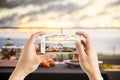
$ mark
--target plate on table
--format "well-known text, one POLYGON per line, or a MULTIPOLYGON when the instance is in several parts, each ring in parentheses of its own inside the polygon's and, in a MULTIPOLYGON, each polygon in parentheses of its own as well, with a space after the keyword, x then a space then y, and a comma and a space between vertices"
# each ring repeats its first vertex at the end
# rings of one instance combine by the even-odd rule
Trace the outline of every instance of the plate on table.
POLYGON ((73 61, 75 62, 71 61, 65 61, 65 65, 66 63, 69 67, 73 68, 76 67, 80 67, 80 66, 79 62, 75 61, 77 62, 73 61))
MULTIPOLYGON (((78 61, 67 61, 64 63, 71 67, 80 67, 80 65, 78 61)), ((104 62, 102 61, 98 61, 99 64, 102 64, 104 62)))

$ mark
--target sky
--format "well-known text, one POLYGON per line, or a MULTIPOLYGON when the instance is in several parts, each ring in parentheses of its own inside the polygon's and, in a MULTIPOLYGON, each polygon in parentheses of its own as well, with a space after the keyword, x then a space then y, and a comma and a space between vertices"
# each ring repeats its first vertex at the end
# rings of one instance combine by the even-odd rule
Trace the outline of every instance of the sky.
POLYGON ((106 53, 113 53, 120 54, 120 6, 120 0, 0 0, 0 39, 3 38, 9 38, 7 37, 16 38, 29 38, 31 34, 39 30, 44 31, 48 34, 60 34, 61 32, 67 34, 73 34, 77 31, 82 31, 80 30, 87 32, 91 37, 99 53, 101 52, 106 53), (27 27, 29 29, 24 29, 27 27), (13 29, 13 28, 17 28, 18 29, 13 29))
POLYGON ((49 28, 54 27, 61 28, 65 27, 70 28, 108 28, 120 28, 120 0, 18 0, 1 0, 4 2, 0 2, 0 26, 3 27, 22 27, 20 26, 29 27, 47 27, 49 28))

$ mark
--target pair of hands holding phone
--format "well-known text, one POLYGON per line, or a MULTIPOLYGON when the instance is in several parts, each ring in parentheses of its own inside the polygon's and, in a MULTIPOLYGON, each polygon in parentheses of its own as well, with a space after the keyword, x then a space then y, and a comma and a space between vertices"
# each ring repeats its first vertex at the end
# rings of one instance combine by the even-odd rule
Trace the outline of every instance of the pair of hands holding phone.
MULTIPOLYGON (((40 37, 46 33, 41 32, 37 32, 37 33, 32 34, 28 42, 27 43, 24 47, 23 53, 21 55, 18 62, 16 67, 12 74, 11 75, 9 79, 10 80, 22 80, 30 73, 36 70, 38 67, 40 63, 41 62, 45 60, 52 59, 50 58, 54 58, 57 56, 54 54, 50 54, 38 55, 36 52, 36 48, 34 44, 35 39, 39 37, 40 37)), ((103 80, 103 79, 100 72, 98 62, 97 53, 88 34, 87 34, 83 32, 76 32, 76 34, 84 37, 85 39, 85 41, 81 40, 83 41, 77 41, 76 43, 76 47, 79 53, 79 62, 82 68, 86 73, 88 76, 90 80, 103 80)))

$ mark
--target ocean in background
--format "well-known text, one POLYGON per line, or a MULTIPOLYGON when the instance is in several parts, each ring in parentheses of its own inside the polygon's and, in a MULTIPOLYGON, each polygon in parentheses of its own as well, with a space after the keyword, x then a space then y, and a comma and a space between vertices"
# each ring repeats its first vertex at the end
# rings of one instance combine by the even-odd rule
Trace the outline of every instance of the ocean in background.
MULTIPOLYGON (((20 39, 11 39, 13 42, 14 40, 15 46, 18 46, 26 44, 28 40, 26 37, 26 39, 24 38, 20 39)), ((0 38, 0 47, 1 49, 3 45, 4 47, 4 42, 5 42, 7 38, 0 38)), ((40 39, 38 39, 34 42, 36 43, 40 43, 40 39)))
MULTIPOLYGON (((53 29, 49 30, 50 29, 46 30, 42 30, 48 34, 58 34, 62 32, 64 34, 73 34, 77 31, 83 31, 88 33, 91 37, 93 44, 94 42, 95 48, 96 48, 98 53, 109 54, 120 54, 120 29, 82 29, 84 30, 78 29, 63 29, 62 31, 59 29, 55 30, 57 29, 53 29)), ((32 33, 34 33, 38 31, 42 31, 40 29, 36 29, 34 30, 30 29, 28 30, 10 29, 0 29, 0 49, 4 44, 4 43, 7 38, 11 38, 15 43, 15 46, 23 45, 27 43, 26 42, 28 41, 28 39, 32 33)), ((36 40, 35 43, 40 43, 40 38, 36 40)))
MULTIPOLYGON (((96 47, 98 53, 111 54, 120 54, 120 39, 109 39, 105 38, 107 39, 92 39, 93 42, 95 47, 96 47)), ((15 46, 18 46, 26 44, 28 40, 27 38, 23 38, 19 39, 11 39, 15 42, 15 46)), ((6 39, 7 38, 0 38, 0 48, 2 48, 2 46, 3 46, 6 39)), ((39 43, 40 43, 40 39, 37 39, 35 42, 36 44, 39 43)))

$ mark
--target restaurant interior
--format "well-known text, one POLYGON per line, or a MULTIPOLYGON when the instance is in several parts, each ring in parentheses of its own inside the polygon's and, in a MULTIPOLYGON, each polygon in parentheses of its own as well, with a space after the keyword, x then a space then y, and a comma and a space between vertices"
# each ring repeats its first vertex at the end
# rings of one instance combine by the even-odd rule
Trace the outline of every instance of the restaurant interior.
MULTIPOLYGON (((46 33, 46 35, 55 35, 56 37, 46 38, 50 40, 56 41, 56 42, 51 43, 48 41, 48 44, 46 44, 47 45, 47 47, 45 47, 45 50, 48 51, 48 53, 56 54, 56 58, 53 59, 52 61, 49 61, 49 66, 46 66, 41 63, 40 64, 37 70, 30 74, 25 78, 25 80, 65 80, 65 79, 69 79, 69 80, 89 80, 88 76, 87 75, 81 68, 80 64, 79 64, 79 55, 78 52, 75 50, 75 45, 72 44, 70 44, 70 42, 67 43, 63 43, 69 40, 68 39, 73 39, 74 37, 73 36, 65 39, 64 41, 56 41, 58 38, 61 39, 60 36, 58 37, 57 35, 75 35, 76 32, 78 31, 82 31, 85 32, 90 35, 91 38, 94 45, 97 51, 98 63, 100 68, 100 72, 104 80, 120 80, 120 77, 119 74, 120 74, 120 0, 0 0, 0 80, 8 80, 11 74, 15 68, 20 56, 24 48, 24 46, 27 42, 31 35, 36 32, 41 31, 46 33)), ((39 45, 40 48, 42 40, 39 38, 35 40, 35 43, 33 43, 39 45)), ((63 36, 62 36, 62 40, 63 40, 63 36)), ((64 36, 64 37, 66 37, 66 36, 64 36)))

